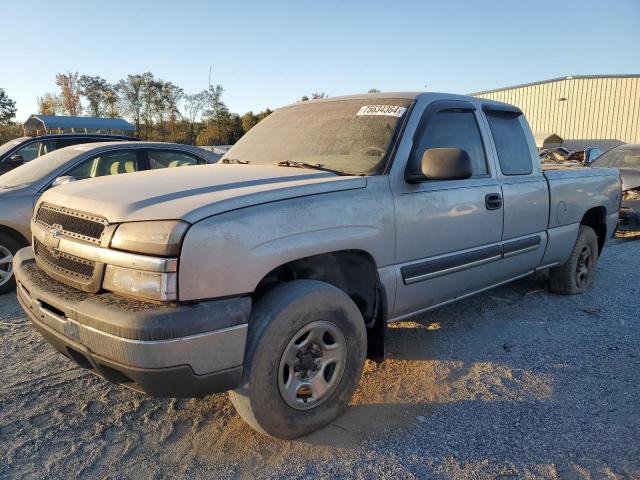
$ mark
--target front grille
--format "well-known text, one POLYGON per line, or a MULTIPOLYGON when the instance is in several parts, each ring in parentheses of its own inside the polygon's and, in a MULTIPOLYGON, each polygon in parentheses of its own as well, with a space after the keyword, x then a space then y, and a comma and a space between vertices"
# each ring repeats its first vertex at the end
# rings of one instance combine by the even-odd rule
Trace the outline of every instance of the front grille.
POLYGON ((45 262, 47 266, 65 276, 70 276, 82 281, 87 281, 92 279, 95 267, 95 262, 79 258, 62 252, 52 251, 35 238, 34 243, 34 252, 38 259, 45 262))
POLYGON ((44 203, 39 208, 35 218, 36 222, 48 228, 54 228, 59 230, 67 236, 76 238, 96 244, 100 244, 105 228, 108 224, 107 220, 96 216, 44 203))

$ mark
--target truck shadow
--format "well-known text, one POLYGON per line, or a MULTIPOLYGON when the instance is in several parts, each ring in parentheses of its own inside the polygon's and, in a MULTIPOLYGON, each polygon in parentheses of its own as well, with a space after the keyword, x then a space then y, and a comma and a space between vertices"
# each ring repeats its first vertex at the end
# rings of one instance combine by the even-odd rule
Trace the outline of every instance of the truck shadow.
POLYGON ((534 320, 514 321, 513 316, 541 302, 541 297, 554 298, 545 291, 546 279, 542 274, 472 298, 466 301, 440 308, 409 321, 390 325, 387 334, 388 355, 383 364, 367 362, 360 384, 347 411, 330 426, 301 440, 315 444, 349 447, 374 438, 387 438, 397 432, 428 422, 434 411, 444 408, 465 410, 462 404, 472 402, 483 404, 490 409, 492 403, 508 402, 529 409, 533 403, 544 403, 554 395, 553 369, 546 367, 531 369, 530 359, 517 353, 515 344, 524 344, 539 334, 546 335, 543 322, 534 320))

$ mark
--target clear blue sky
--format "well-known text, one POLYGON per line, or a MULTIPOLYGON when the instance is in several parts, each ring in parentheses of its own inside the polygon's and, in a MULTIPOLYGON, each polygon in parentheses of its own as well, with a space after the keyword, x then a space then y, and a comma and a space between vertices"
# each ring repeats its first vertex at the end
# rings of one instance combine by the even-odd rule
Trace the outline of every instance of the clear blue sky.
POLYGON ((640 0, 435 1, 271 1, 87 1, 57 1, 5 1, 3 8, 0 85, 17 103, 19 121, 36 111, 36 97, 48 91, 56 92, 55 73, 69 70, 103 77, 114 82, 130 73, 153 72, 157 77, 174 82, 190 93, 207 88, 209 67, 213 66, 213 82, 222 84, 226 90, 224 98, 231 110, 239 113, 277 107, 316 91, 323 91, 332 96, 363 92, 374 87, 384 91, 425 90, 465 93, 573 74, 640 73, 640 0))

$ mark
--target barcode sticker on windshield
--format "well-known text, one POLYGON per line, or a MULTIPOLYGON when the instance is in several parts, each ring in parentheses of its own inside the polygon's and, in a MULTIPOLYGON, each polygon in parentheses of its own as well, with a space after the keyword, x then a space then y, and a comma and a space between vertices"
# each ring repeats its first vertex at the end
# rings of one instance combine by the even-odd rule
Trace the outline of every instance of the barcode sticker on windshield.
POLYGON ((366 105, 361 107, 359 111, 357 112, 357 116, 374 116, 378 115, 389 116, 401 117, 407 109, 405 107, 401 107, 392 105, 366 105))

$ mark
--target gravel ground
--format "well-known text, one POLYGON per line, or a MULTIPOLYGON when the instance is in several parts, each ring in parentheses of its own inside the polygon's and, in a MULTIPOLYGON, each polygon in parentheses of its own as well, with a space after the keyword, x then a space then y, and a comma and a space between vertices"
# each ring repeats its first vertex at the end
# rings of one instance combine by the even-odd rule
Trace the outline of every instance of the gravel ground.
POLYGON ((391 327, 389 334, 389 360, 382 365, 368 364, 359 388, 347 413, 322 431, 297 441, 279 441, 261 436, 246 426, 234 411, 226 395, 187 400, 152 399, 98 379, 74 365, 47 345, 25 320, 13 295, 0 296, 0 477, 57 478, 61 477, 138 478, 208 477, 217 478, 349 477, 362 478, 640 478, 640 281, 640 241, 626 238, 614 241, 602 256, 596 288, 583 296, 565 297, 547 293, 543 277, 531 278, 391 327))

